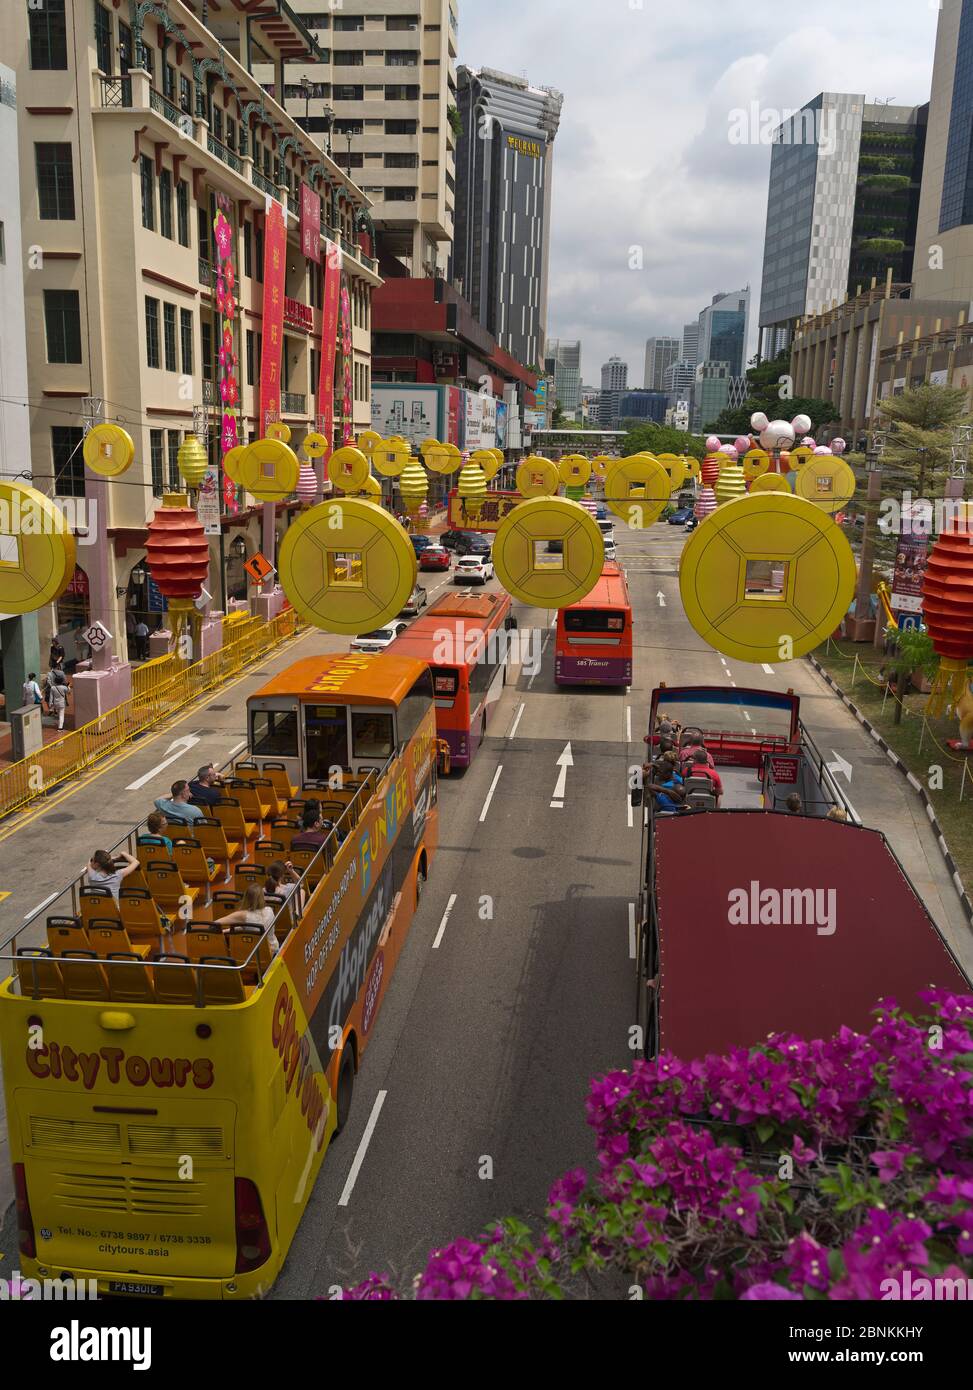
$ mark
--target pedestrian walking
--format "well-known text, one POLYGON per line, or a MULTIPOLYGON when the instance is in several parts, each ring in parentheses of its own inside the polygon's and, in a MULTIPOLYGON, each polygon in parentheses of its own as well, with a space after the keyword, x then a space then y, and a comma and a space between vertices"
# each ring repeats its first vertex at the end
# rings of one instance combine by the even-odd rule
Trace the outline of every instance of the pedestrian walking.
POLYGON ((63 685, 54 678, 58 675, 63 676, 63 672, 52 671, 47 688, 47 701, 49 713, 57 718, 57 730, 63 730, 68 696, 68 685, 65 677, 63 685))
POLYGON ((36 674, 32 672, 28 676, 23 685, 22 692, 22 701, 24 706, 43 704, 43 698, 36 674))
POLYGON ((135 625, 134 634, 136 640, 137 658, 140 660, 147 660, 149 655, 149 629, 143 618, 135 625))
POLYGON ((49 664, 52 669, 64 660, 65 654, 65 650, 59 641, 56 633, 51 640, 49 664))

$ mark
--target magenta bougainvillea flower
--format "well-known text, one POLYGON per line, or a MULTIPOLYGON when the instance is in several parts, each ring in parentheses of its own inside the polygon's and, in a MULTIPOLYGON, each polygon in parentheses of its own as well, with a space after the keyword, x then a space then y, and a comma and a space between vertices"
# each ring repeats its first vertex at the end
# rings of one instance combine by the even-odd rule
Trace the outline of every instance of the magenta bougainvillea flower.
POLYGON ((236 417, 224 413, 222 420, 221 437, 222 454, 237 446, 238 441, 236 417))
MULTIPOLYGON (((586 1106, 597 1149, 594 1176, 575 1168, 554 1183, 541 1231, 510 1220, 473 1239, 462 1237, 435 1251, 415 1283, 413 1296, 424 1299, 532 1299, 584 1295, 604 1276, 639 1285, 648 1299, 871 1300, 893 1296, 907 1278, 973 1279, 973 998, 932 991, 922 997, 928 1013, 918 1019, 881 1000, 869 1033, 844 1029, 826 1041, 777 1034, 750 1048, 688 1061, 668 1054, 593 1079, 586 1106)), ((395 1297, 395 1283, 375 1273, 347 1295, 359 1299, 395 1297)))
POLYGON ((214 233, 216 244, 220 259, 226 261, 232 253, 232 233, 229 222, 222 212, 218 212, 215 219, 214 228, 214 233))
POLYGON ((225 281, 228 289, 233 290, 235 283, 235 273, 232 260, 228 260, 224 270, 225 281))

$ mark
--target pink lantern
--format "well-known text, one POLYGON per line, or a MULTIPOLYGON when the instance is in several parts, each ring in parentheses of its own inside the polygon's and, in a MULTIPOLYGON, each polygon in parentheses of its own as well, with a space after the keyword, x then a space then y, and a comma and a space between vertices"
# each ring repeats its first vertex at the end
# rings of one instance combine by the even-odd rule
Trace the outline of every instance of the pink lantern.
POLYGON ((727 456, 730 460, 735 462, 738 457, 738 450, 736 446, 728 443, 721 446, 719 452, 727 456))
POLYGON ((847 447, 847 443, 844 439, 839 437, 833 440, 831 445, 832 453, 837 456, 841 456, 845 451, 847 447))
POLYGON ((741 435, 733 442, 738 455, 744 455, 751 449, 751 441, 750 437, 741 435))
POLYGON ((766 414, 761 412, 756 412, 751 417, 751 427, 758 435, 767 429, 770 422, 766 414))
POLYGON ((708 486, 702 486, 699 491, 693 512, 701 521, 717 509, 717 503, 715 494, 712 488, 708 486))
POLYGON ((707 453, 716 453, 720 451, 721 447, 721 443, 718 437, 714 435, 709 435, 705 442, 707 453))
POLYGON ((829 447, 825 446, 816 446, 814 449, 814 455, 830 455, 831 451, 829 447))
POLYGON ((316 495, 318 485, 314 468, 310 464, 302 462, 300 466, 299 475, 296 491, 298 500, 303 503, 313 501, 316 495))

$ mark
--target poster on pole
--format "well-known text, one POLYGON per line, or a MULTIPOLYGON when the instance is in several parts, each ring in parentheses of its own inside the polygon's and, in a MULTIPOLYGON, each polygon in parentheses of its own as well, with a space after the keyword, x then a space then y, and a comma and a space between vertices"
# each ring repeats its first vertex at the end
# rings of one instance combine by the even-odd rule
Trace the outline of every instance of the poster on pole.
POLYGON ((897 549, 891 596, 891 605, 895 614, 919 614, 922 610, 922 589, 928 554, 928 540, 926 536, 906 535, 899 537, 897 549))
POLYGON ((220 536, 220 502, 221 498, 220 483, 220 467, 210 465, 206 470, 200 482, 197 500, 197 517, 207 536, 220 536))
POLYGON ((340 249, 336 242, 326 241, 323 295, 322 326, 318 393, 319 411, 322 417, 321 430, 327 441, 328 449, 323 458, 326 464, 332 450, 334 429, 334 378, 338 332, 342 258, 340 249))
POLYGON ((286 230, 281 203, 271 199, 265 223, 264 252, 263 338, 260 389, 260 437, 264 438, 271 423, 280 419, 281 369, 286 258, 286 230))

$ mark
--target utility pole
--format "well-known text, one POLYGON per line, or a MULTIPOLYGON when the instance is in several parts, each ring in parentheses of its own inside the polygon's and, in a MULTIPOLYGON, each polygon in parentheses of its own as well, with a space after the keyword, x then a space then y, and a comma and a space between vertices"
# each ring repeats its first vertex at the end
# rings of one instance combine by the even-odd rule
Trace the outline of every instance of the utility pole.
MULTIPOLYGON (((874 562, 875 538, 881 494, 881 456, 884 450, 887 435, 885 430, 875 430, 870 433, 866 456, 867 482, 866 507, 859 566, 859 575, 854 616, 855 641, 862 637, 862 630, 871 619, 871 591, 874 562)), ((876 615, 873 639, 877 636, 881 618, 876 615)))

